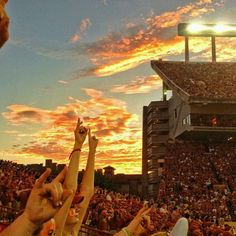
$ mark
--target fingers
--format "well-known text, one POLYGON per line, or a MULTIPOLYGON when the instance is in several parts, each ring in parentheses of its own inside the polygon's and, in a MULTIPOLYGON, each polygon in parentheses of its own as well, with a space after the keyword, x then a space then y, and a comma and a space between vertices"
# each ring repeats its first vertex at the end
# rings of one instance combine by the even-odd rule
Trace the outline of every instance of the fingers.
POLYGON ((91 138, 91 130, 92 129, 88 128, 88 133, 89 141, 91 138))
POLYGON ((81 134, 87 133, 87 128, 83 126, 80 126, 79 131, 80 135, 81 134))
POLYGON ((61 205, 62 205, 62 199, 63 191, 62 184, 59 182, 53 182, 49 184, 46 184, 43 186, 41 195, 45 195, 51 198, 53 205, 57 207, 61 205))
POLYGON ((98 143, 98 140, 95 135, 94 137, 93 135, 92 139, 97 143, 98 143))
POLYGON ((50 174, 51 173, 51 169, 49 168, 47 168, 45 172, 36 180, 34 187, 38 188, 42 187, 47 178, 50 174))
POLYGON ((61 183, 63 183, 64 180, 68 170, 68 168, 66 165, 63 170, 59 173, 53 181, 57 181, 61 183))
POLYGON ((150 214, 151 208, 148 208, 148 209, 145 207, 144 207, 141 209, 140 210, 134 219, 138 221, 136 222, 140 222, 139 223, 143 221, 148 225, 150 222, 150 217, 148 216, 149 212, 150 214))
POLYGON ((137 215, 146 215, 150 212, 151 208, 142 207, 144 208, 140 209, 140 210, 137 215))

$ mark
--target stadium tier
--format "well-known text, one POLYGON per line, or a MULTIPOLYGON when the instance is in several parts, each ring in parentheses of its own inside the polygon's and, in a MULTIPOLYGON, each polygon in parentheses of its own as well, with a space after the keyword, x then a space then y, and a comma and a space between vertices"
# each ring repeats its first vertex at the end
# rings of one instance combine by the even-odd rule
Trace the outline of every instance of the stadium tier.
POLYGON ((215 63, 207 62, 194 62, 152 61, 151 63, 152 67, 169 87, 175 90, 180 90, 183 96, 187 96, 190 102, 195 100, 199 101, 216 102, 223 102, 236 103, 236 63, 222 62, 215 63))

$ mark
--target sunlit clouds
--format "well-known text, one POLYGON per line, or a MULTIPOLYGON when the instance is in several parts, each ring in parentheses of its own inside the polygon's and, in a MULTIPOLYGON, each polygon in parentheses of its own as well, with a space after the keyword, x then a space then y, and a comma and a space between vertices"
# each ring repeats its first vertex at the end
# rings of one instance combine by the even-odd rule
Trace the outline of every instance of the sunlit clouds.
POLYGON ((84 75, 89 74, 93 74, 100 77, 112 75, 136 67, 145 62, 156 59, 183 53, 184 48, 183 43, 183 39, 176 37, 176 27, 180 22, 189 18, 198 17, 207 14, 213 13, 222 1, 213 1, 207 0, 205 1, 201 0, 178 8, 174 11, 165 12, 162 14, 156 16, 152 10, 150 16, 146 18, 142 24, 136 26, 131 23, 126 24, 126 29, 121 32, 111 33, 95 43, 88 45, 86 52, 95 66, 87 70, 83 71, 84 75), (166 29, 173 34, 168 35, 166 29))
POLYGON ((148 93, 154 90, 156 90, 160 89, 162 85, 162 81, 159 76, 155 75, 151 75, 147 77, 138 77, 130 82, 129 84, 119 85, 114 86, 111 90, 113 92, 118 93, 131 94, 148 93))
MULTIPOLYGON (((9 150, 9 155, 24 156, 30 156, 29 159, 51 158, 56 161, 64 162, 68 162, 68 156, 73 146, 73 132, 78 116, 80 116, 86 125, 90 127, 95 135, 99 138, 99 146, 96 161, 96 168, 101 168, 109 164, 113 166, 117 169, 117 173, 121 172, 134 173, 140 172, 141 164, 141 130, 137 115, 127 112, 126 102, 112 98, 106 98, 100 90, 88 89, 84 89, 90 99, 83 101, 70 97, 69 99, 70 103, 57 107, 52 110, 47 110, 28 106, 21 104, 15 104, 7 107, 7 111, 2 114, 11 125, 18 125, 14 128, 23 127, 28 130, 33 125, 39 125, 38 131, 32 131, 31 136, 33 141, 15 146, 14 149, 9 150)), ((23 141, 24 137, 24 133, 16 130, 12 131, 6 131, 6 135, 13 135, 17 138, 23 141)), ((85 160, 85 156, 87 153, 87 144, 83 150, 83 155, 81 168, 84 168, 85 160)))

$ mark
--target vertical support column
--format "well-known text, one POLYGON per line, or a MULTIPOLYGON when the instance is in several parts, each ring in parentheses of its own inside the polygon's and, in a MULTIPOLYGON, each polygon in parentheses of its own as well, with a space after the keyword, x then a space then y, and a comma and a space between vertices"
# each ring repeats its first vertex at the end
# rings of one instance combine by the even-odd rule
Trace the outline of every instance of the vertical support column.
POLYGON ((211 37, 212 51, 212 62, 216 62, 216 47, 215 36, 213 36, 211 37))
POLYGON ((189 62, 189 37, 187 36, 185 36, 185 62, 189 62))

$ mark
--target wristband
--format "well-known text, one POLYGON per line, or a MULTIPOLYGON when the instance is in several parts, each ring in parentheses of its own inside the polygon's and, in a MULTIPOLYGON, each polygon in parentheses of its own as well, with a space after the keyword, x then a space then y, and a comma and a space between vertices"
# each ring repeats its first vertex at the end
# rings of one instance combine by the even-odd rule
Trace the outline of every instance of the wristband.
POLYGON ((125 235, 126 236, 133 236, 133 234, 125 227, 121 229, 123 230, 122 231, 125 235))
POLYGON ((73 153, 78 151, 81 152, 81 149, 79 148, 77 148, 73 150, 70 155, 69 158, 70 159, 73 153))

